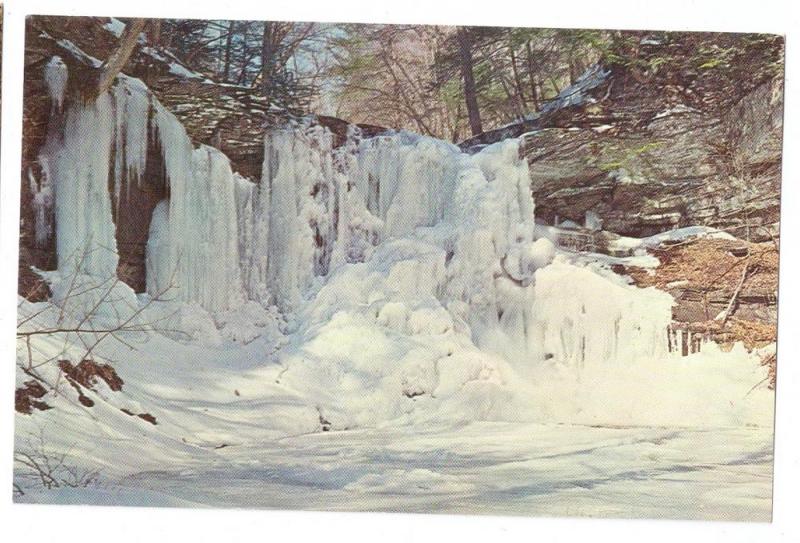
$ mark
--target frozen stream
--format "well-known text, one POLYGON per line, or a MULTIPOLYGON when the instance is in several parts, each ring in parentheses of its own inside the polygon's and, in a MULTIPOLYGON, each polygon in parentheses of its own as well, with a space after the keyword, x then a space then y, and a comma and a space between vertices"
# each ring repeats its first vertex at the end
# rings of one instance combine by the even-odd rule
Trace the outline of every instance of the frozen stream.
POLYGON ((769 428, 682 429, 678 428, 619 428, 532 424, 474 423, 457 428, 421 430, 410 428, 319 433, 222 449, 219 462, 178 470, 143 472, 124 479, 116 492, 147 491, 198 504, 229 507, 504 514, 752 520, 769 521, 771 512, 772 436, 769 428))

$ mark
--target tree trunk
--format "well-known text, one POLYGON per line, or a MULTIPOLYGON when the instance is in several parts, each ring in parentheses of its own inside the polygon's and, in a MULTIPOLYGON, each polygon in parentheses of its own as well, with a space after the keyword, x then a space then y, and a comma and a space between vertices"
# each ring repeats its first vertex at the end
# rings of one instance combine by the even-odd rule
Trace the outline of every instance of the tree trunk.
POLYGON ((524 106, 520 108, 518 98, 509 86, 510 84, 506 82, 506 77, 501 73, 498 78, 509 102, 516 120, 521 120, 524 116, 524 106))
POLYGON ((533 58, 533 54, 530 42, 526 42, 527 63, 529 80, 531 91, 531 98, 535 111, 540 110, 539 96, 534 67, 535 66, 533 58))
POLYGON ((261 57, 262 69, 262 93, 269 103, 271 91, 271 84, 272 66, 274 54, 273 39, 273 27, 274 23, 270 22, 265 22, 263 32, 261 57))
POLYGON ((479 109, 477 99, 477 90, 474 75, 474 63, 472 53, 472 43, 467 29, 463 27, 459 27, 457 33, 461 69, 464 86, 465 103, 468 115, 471 131, 473 136, 483 133, 479 109))
POLYGON ((228 34, 226 38, 225 52, 224 59, 224 81, 228 83, 230 78, 231 58, 233 35, 235 22, 230 20, 228 28, 228 34))
POLYGON ((88 101, 92 101, 110 88, 114 80, 123 68, 130 57, 137 43, 138 37, 145 25, 145 19, 134 19, 127 25, 123 34, 120 39, 119 45, 117 49, 102 66, 102 71, 96 85, 87 95, 88 101))
POLYGON ((243 29, 242 48, 242 56, 241 54, 242 61, 240 70, 236 82, 238 84, 246 84, 247 68, 254 57, 249 48, 250 43, 249 38, 249 30, 250 28, 249 23, 244 23, 243 29))
POLYGON ((151 21, 152 36, 151 40, 154 46, 158 49, 161 45, 161 19, 155 19, 151 21))
POLYGON ((561 90, 558 83, 557 79, 553 76, 552 75, 548 78, 550 83, 553 88, 554 96, 558 96, 560 94, 561 90))
POLYGON ((523 88, 521 77, 517 65, 517 60, 513 45, 509 45, 508 49, 510 55, 510 59, 516 92, 520 106, 523 111, 527 109, 527 103, 523 88))

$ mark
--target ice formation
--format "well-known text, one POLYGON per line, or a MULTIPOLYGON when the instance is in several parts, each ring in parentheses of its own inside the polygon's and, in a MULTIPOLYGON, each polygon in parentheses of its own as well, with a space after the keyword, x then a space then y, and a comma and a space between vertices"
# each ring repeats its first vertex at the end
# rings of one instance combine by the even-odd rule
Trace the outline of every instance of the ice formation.
POLYGON ((331 134, 321 127, 312 125, 277 130, 267 136, 264 171, 258 194, 258 206, 253 229, 255 236, 254 253, 266 257, 252 259, 253 265, 247 276, 261 279, 250 283, 250 295, 268 292, 266 302, 276 302, 286 313, 297 309, 305 293, 309 293, 316 281, 338 266, 366 261, 380 243, 395 239, 412 239, 439 246, 452 258, 457 249, 448 245, 474 243, 462 238, 491 237, 499 255, 511 244, 531 238, 533 204, 527 185, 527 168, 516 156, 516 143, 489 149, 474 158, 464 155, 453 145, 403 132, 361 140, 356 134, 344 148, 331 151, 331 134), (513 155, 510 165, 504 162, 513 155))
POLYGON ((151 236, 147 247, 148 289, 149 294, 198 303, 209 311, 222 311, 244 303, 244 294, 240 274, 238 226, 236 188, 229 161, 220 151, 207 146, 202 146, 188 155, 192 169, 182 170, 176 177, 169 174, 170 194, 169 202, 161 202, 155 211, 151 225, 151 236))
POLYGON ((561 263, 556 263, 537 271, 533 310, 538 322, 538 342, 550 356, 560 361, 568 361, 578 366, 663 358, 668 352, 668 344, 665 333, 671 321, 672 296, 655 289, 634 289, 622 283, 617 284, 588 269, 561 263), (569 295, 565 294, 565 286, 570 289, 569 295))
POLYGON ((45 66, 44 75, 44 79, 54 110, 60 111, 63 105, 67 82, 69 73, 66 65, 59 56, 53 56, 45 66))
POLYGON ((552 241, 535 235, 528 169, 515 140, 506 140, 470 156, 441 141, 400 131, 366 139, 353 132, 344 146, 332 150, 330 133, 315 124, 301 123, 272 132, 266 137, 263 175, 260 185, 236 184, 242 276, 247 298, 279 307, 296 339, 283 353, 282 383, 327 406, 325 416, 339 426, 367 424, 408 413, 427 399, 439 406, 431 413, 490 418, 514 418, 526 411, 511 392, 532 378, 541 366, 560 366, 580 371, 585 367, 652 359, 665 355, 672 298, 658 291, 637 289, 606 275, 558 259, 552 241))
POLYGON ((267 257, 258 263, 257 275, 267 282, 257 285, 257 292, 263 294, 269 292, 273 301, 286 313, 299 306, 303 293, 311 288, 315 275, 323 274, 327 264, 326 250, 330 233, 326 228, 331 225, 333 200, 331 138, 321 127, 306 133, 300 133, 295 138, 292 131, 280 130, 267 135, 265 146, 265 156, 260 192, 259 229, 262 233, 258 249, 267 257))
POLYGON ((112 98, 107 92, 92 103, 85 106, 71 108, 66 112, 63 127, 63 135, 52 130, 39 158, 42 167, 43 185, 52 187, 55 195, 54 204, 58 269, 63 273, 76 272, 103 277, 115 277, 118 260, 114 224, 112 217, 112 203, 108 188, 108 174, 115 128, 115 116, 112 98))
POLYGON ((148 293, 200 304, 209 311, 224 311, 245 301, 240 272, 239 222, 236 184, 250 183, 233 174, 227 157, 217 150, 206 146, 195 149, 180 122, 153 98, 146 86, 138 79, 120 76, 113 88, 89 104, 73 104, 51 130, 39 158, 42 166, 42 179, 37 183, 33 180, 37 241, 43 245, 49 234, 48 213, 55 213, 58 268, 64 275, 74 271, 102 278, 115 277, 118 260, 114 216, 128 196, 132 185, 153 181, 143 179, 149 144, 154 141, 161 145, 170 198, 155 209, 147 249, 148 293))
POLYGON ((51 237, 53 229, 53 189, 48 180, 42 176, 42 180, 37 180, 34 175, 32 169, 28 169, 28 176, 29 188, 32 195, 32 204, 34 212, 34 225, 35 243, 37 247, 42 248, 46 247, 51 237))
POLYGON ((182 124, 137 80, 122 76, 112 90, 88 105, 74 105, 65 112, 62 131, 53 131, 42 154, 43 185, 54 187, 59 272, 74 270, 98 278, 114 276, 117 265, 114 211, 135 183, 143 183, 148 150, 158 144, 164 161, 166 196, 154 209, 146 249, 146 296, 179 306, 169 322, 185 336, 214 347, 226 341, 248 342, 259 336, 259 327, 281 325, 291 339, 281 355, 282 383, 326 406, 326 417, 344 426, 397 417, 428 401, 459 417, 467 404, 478 418, 520 417, 519 387, 531 385, 541 368, 563 368, 574 371, 659 358, 667 353, 671 298, 662 292, 633 288, 615 276, 568 261, 536 226, 527 163, 520 155, 518 140, 508 139, 469 155, 443 141, 402 131, 366 138, 353 128, 344 145, 334 148, 332 133, 309 118, 267 132, 261 182, 255 183, 234 173, 225 154, 209 146, 194 148, 182 124))

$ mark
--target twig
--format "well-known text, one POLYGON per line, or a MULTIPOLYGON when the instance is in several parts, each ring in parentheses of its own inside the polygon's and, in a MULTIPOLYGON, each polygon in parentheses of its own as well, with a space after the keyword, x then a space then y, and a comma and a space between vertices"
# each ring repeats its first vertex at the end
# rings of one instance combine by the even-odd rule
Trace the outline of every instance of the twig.
POLYGON ((733 312, 738 300, 739 295, 747 278, 750 267, 749 257, 748 260, 745 264, 740 280, 726 308, 722 314, 718 316, 715 320, 721 321, 721 326, 724 327, 733 312))
POLYGON ((769 376, 768 376, 763 379, 757 383, 747 392, 743 398, 745 398, 753 391, 759 386, 769 379, 771 377, 769 376))

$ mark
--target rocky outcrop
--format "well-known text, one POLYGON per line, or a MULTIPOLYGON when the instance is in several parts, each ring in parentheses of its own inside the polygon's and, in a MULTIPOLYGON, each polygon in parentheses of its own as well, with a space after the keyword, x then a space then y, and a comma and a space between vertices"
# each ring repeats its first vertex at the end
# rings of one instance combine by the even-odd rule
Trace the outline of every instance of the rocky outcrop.
POLYGON ((780 201, 782 114, 782 80, 772 80, 753 90, 720 118, 688 107, 673 107, 659 112, 646 124, 634 132, 612 124, 587 127, 547 128, 525 135, 525 152, 531 167, 532 187, 537 206, 537 217, 547 221, 570 219, 581 224, 588 210, 598 215, 606 229, 623 234, 640 237, 686 225, 706 225, 728 231, 739 237, 762 241, 777 235, 780 201))
POLYGON ((537 217, 548 222, 567 219, 580 224, 589 210, 601 218, 606 229, 638 238, 685 225, 703 225, 721 228, 739 237, 762 241, 778 235, 783 103, 783 40, 778 36, 759 35, 654 33, 634 32, 619 35, 608 58, 590 70, 540 110, 517 123, 473 137, 460 145, 468 150, 506 138, 524 136, 524 151, 531 166, 532 187, 537 207, 537 217))

